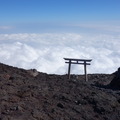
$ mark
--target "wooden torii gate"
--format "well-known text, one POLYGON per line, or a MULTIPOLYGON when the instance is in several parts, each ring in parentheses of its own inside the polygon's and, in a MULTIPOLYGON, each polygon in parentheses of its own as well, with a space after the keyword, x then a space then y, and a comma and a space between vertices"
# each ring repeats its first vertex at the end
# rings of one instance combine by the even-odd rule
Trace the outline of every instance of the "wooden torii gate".
POLYGON ((70 76, 71 64, 77 64, 84 65, 84 66, 85 80, 88 81, 87 74, 87 70, 86 66, 89 65, 91 64, 89 63, 93 60, 91 59, 79 59, 67 58, 63 58, 65 59, 65 63, 66 63, 70 64, 68 66, 68 77, 70 80, 70 76))

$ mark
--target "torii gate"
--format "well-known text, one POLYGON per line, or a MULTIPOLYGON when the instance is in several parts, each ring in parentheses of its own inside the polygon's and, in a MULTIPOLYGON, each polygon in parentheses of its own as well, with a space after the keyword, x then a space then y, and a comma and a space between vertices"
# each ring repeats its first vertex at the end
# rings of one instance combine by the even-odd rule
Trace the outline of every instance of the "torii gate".
POLYGON ((64 62, 69 64, 68 67, 68 77, 70 80, 70 76, 71 64, 77 64, 84 65, 85 79, 87 82, 88 80, 87 75, 87 71, 86 66, 89 65, 91 64, 89 63, 93 60, 91 59, 79 59, 67 58, 63 58, 67 61, 64 62))

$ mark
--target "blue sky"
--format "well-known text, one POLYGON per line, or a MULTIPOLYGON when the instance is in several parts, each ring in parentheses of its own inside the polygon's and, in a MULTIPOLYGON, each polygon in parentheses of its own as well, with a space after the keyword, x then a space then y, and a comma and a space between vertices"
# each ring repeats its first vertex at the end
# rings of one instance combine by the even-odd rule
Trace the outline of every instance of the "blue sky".
MULTIPOLYGON (((33 32, 42 31, 47 32, 47 30, 52 32, 56 30, 67 30, 71 29, 75 30, 75 33, 78 29, 74 26, 81 24, 109 24, 116 24, 117 21, 119 25, 120 17, 120 13, 119 15, 120 7, 120 0, 0 0, 0 26, 10 26, 14 28, 14 32, 26 32, 28 31, 33 32)), ((9 31, 11 30, 7 31, 5 32, 11 32, 9 31)), ((85 30, 82 27, 83 31, 85 30)))

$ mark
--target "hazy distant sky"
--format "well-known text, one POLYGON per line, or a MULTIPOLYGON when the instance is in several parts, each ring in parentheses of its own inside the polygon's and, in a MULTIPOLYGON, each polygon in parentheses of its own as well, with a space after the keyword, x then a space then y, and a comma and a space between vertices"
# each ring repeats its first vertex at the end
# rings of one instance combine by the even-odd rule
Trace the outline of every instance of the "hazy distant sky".
POLYGON ((87 27, 89 30, 92 24, 93 29, 94 27, 95 29, 96 25, 103 25, 116 24, 114 25, 120 24, 120 0, 0 0, 0 32, 49 32, 53 32, 57 30, 59 31, 63 31, 65 30, 78 32, 82 30, 82 31, 86 30, 87 27))

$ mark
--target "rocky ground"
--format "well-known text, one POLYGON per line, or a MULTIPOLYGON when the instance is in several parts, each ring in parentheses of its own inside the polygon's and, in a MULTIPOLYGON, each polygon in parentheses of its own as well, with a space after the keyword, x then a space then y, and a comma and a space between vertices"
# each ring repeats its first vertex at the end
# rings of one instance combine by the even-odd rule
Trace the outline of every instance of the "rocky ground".
POLYGON ((49 75, 45 73, 38 72, 35 70, 28 70, 20 69, 6 65, 0 63, 0 120, 120 120, 120 90, 111 87, 109 83, 114 79, 116 74, 92 74, 88 75, 89 82, 85 82, 85 79, 83 75, 72 75, 70 81, 67 77, 67 75, 49 75))

